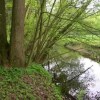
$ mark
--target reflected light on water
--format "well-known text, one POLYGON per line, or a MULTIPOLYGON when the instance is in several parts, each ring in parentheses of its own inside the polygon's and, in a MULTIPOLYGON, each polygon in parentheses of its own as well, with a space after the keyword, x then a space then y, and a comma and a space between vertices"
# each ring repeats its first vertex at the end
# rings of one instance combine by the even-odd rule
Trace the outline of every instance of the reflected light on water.
POLYGON ((83 63, 84 65, 85 70, 86 69, 90 67, 91 66, 92 66, 91 70, 89 72, 90 75, 94 75, 95 80, 94 78, 95 81, 92 83, 95 83, 91 85, 91 83, 88 88, 88 90, 89 88, 91 92, 94 93, 98 91, 100 91, 100 64, 98 64, 98 63, 91 60, 87 58, 80 58, 80 63, 83 63))

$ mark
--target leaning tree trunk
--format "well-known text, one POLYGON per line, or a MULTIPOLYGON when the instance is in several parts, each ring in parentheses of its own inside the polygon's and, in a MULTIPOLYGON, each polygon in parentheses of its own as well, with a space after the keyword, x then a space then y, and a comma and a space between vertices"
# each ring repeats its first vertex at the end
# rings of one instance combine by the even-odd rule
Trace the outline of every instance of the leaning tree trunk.
POLYGON ((13 0, 12 16, 12 26, 11 33, 11 37, 10 46, 11 44, 10 49, 10 60, 11 66, 22 67, 25 65, 25 61, 24 48, 24 23, 25 9, 25 0, 13 0))
POLYGON ((8 49, 7 46, 8 48, 7 44, 8 46, 7 41, 6 28, 6 20, 5 7, 5 0, 0 0, 0 65, 7 66, 8 62, 7 57, 7 50, 8 49))

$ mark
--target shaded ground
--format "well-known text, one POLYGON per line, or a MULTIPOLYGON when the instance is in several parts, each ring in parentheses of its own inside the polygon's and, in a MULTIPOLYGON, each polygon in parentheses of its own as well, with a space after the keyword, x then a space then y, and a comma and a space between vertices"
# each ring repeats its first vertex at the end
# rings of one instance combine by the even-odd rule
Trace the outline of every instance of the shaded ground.
POLYGON ((36 67, 33 66, 29 68, 25 69, 17 69, 19 68, 12 69, 8 69, 0 68, 0 100, 62 100, 61 97, 59 90, 51 83, 51 76, 42 68, 36 65, 34 66, 36 67))

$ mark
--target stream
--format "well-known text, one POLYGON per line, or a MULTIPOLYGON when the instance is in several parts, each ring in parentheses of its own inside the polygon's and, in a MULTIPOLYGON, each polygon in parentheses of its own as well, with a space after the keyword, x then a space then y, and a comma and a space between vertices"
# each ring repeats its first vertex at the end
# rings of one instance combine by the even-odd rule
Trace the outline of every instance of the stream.
POLYGON ((93 84, 90 83, 88 86, 88 90, 89 88, 90 92, 95 93, 98 91, 99 93, 100 89, 100 64, 98 64, 98 63, 91 60, 87 58, 80 58, 80 63, 83 63, 84 65, 85 70, 86 69, 91 66, 92 66, 90 70, 89 68, 89 75, 92 75, 94 80, 93 79, 93 84))
MULTIPOLYGON (((80 62, 80 64, 83 64, 84 66, 84 68, 85 70, 89 68, 90 67, 91 67, 88 71, 88 76, 92 77, 94 79, 88 83, 85 84, 88 84, 88 90, 91 96, 91 93, 93 95, 94 93, 94 95, 98 92, 100 92, 100 64, 87 58, 81 57, 82 58, 78 58, 80 62)), ((50 64, 50 69, 54 67, 56 64, 57 63, 54 63, 50 64)), ((48 68, 49 67, 45 66, 45 69, 48 70, 48 68)), ((85 75, 86 74, 81 75, 84 77, 85 75)), ((93 100, 95 100, 94 98, 93 100)))

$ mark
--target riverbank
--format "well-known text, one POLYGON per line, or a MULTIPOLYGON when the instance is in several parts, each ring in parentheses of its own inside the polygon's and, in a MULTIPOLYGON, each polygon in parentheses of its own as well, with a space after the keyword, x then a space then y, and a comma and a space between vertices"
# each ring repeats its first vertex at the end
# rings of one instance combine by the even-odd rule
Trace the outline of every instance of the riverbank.
POLYGON ((43 69, 40 65, 34 64, 33 65, 25 69, 20 68, 16 68, 6 69, 2 67, 0 67, 0 100, 62 100, 60 92, 54 84, 52 84, 52 78, 48 72, 43 69))

